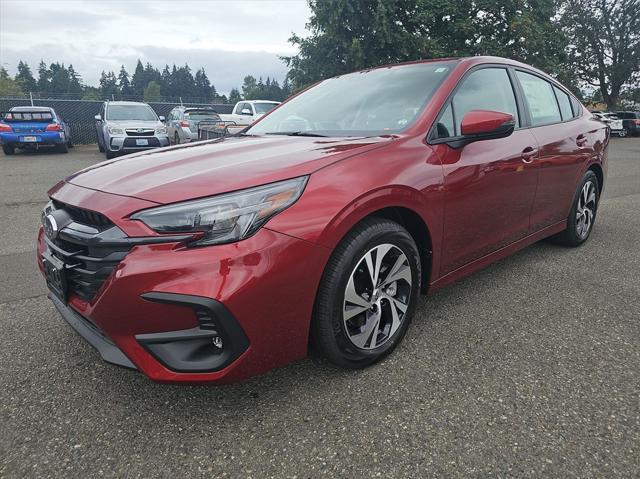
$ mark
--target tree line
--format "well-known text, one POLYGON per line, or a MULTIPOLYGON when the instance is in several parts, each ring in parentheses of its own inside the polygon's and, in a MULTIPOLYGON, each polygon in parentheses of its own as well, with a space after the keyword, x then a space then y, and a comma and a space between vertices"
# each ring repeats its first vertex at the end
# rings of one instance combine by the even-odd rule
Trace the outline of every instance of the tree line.
POLYGON ((101 73, 98 86, 85 85, 80 74, 74 69, 73 65, 56 62, 47 66, 43 60, 39 64, 36 78, 27 62, 19 61, 16 74, 12 79, 4 68, 0 68, 0 95, 21 97, 33 93, 57 97, 91 100, 111 99, 116 100, 175 101, 179 100, 212 103, 234 103, 241 100, 259 99, 281 101, 290 95, 290 86, 286 79, 281 86, 277 80, 267 77, 266 80, 247 75, 240 89, 235 88, 230 91, 229 96, 219 94, 207 75, 204 68, 197 69, 194 74, 188 64, 179 67, 174 64, 171 68, 167 64, 161 71, 148 62, 144 65, 139 59, 135 69, 130 75, 123 64, 117 74, 111 71, 101 73))
POLYGON ((282 58, 290 68, 288 77, 295 91, 322 79, 379 65, 426 58, 486 55, 507 57, 530 64, 552 75, 583 99, 603 100, 612 109, 624 98, 640 103, 640 0, 312 0, 308 0, 312 14, 307 25, 310 34, 305 37, 294 34, 289 41, 298 48, 299 54, 282 58))

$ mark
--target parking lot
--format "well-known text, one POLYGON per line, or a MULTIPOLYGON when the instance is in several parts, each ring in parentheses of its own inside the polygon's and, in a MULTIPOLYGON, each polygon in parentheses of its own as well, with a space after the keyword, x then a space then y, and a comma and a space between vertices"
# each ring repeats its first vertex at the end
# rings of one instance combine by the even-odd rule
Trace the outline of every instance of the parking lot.
POLYGON ((68 155, 43 152, 0 157, 0 258, 2 266, 0 281, 0 477, 150 477, 392 477, 471 476, 638 477, 640 473, 640 138, 611 139, 609 175, 592 238, 582 248, 568 249, 541 242, 421 301, 404 343, 384 362, 364 371, 341 371, 309 358, 238 385, 221 387, 156 385, 137 372, 106 364, 59 316, 49 301, 35 262, 35 237, 47 189, 70 173, 103 159, 94 146, 75 147, 68 155))

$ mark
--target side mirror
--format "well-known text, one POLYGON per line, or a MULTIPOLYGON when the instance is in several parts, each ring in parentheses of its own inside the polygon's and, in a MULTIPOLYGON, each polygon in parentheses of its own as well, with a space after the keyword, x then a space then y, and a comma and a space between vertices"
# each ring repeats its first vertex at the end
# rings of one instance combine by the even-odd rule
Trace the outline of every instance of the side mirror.
POLYGON ((252 115, 252 113, 250 109, 246 109, 246 108, 241 111, 242 116, 243 115, 252 115))
POLYGON ((102 119, 101 115, 99 114, 98 114, 94 116, 94 119, 97 121, 101 121, 102 119))
POLYGON ((461 124, 461 134, 467 142, 502 138, 507 137, 512 134, 515 128, 515 118, 510 114, 488 110, 473 110, 466 113, 463 118, 461 124))
POLYGON ((165 116, 161 116, 163 115, 159 116, 159 119, 161 122, 165 122, 165 116))

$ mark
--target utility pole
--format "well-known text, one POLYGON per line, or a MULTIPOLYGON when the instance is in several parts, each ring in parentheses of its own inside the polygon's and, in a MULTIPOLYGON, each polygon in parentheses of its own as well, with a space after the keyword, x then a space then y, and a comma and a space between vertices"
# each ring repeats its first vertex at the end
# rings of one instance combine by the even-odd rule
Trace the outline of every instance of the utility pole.
POLYGON ((30 96, 30 102, 32 107, 34 106, 33 101, 32 92, 29 92, 30 96))

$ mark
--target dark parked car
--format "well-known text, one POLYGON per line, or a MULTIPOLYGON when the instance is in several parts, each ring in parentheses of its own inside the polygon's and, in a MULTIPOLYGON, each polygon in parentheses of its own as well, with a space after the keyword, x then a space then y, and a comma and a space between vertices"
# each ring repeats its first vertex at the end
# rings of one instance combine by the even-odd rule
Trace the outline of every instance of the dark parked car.
POLYGON ((0 124, 0 142, 5 155, 13 155, 16 149, 34 149, 42 147, 52 147, 65 154, 72 145, 71 132, 69 125, 51 107, 21 106, 12 108, 1 117, 0 124))
POLYGON ((636 136, 640 135, 640 112, 636 111, 619 111, 615 113, 618 118, 622 119, 623 123, 623 128, 628 135, 636 136))
POLYGON ((339 367, 362 368, 388 355, 405 336, 420 293, 434 291, 548 236, 566 246, 579 246, 590 237, 607 171, 608 127, 593 117, 567 89, 540 71, 521 63, 490 56, 417 62, 376 68, 323 81, 273 110, 237 136, 141 153, 87 168, 52 187, 38 238, 39 266, 46 279, 52 301, 64 318, 110 362, 137 369, 154 380, 165 382, 234 382, 306 356, 309 344, 339 367))

